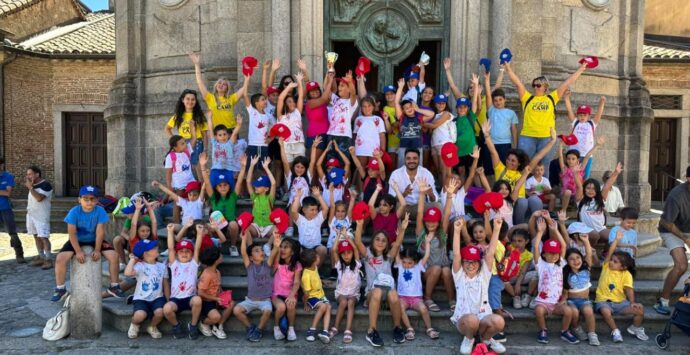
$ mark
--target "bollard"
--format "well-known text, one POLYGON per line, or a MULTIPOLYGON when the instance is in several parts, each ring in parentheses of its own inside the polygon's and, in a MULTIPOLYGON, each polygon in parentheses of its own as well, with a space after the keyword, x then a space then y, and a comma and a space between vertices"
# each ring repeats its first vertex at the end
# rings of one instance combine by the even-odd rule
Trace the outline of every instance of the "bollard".
POLYGON ((102 271, 101 264, 103 256, 95 263, 90 256, 94 249, 88 245, 81 248, 85 255, 85 262, 81 265, 74 256, 70 263, 70 275, 71 295, 69 307, 70 327, 70 336, 77 339, 91 339, 99 337, 101 333, 102 323, 102 306, 101 287, 102 271))

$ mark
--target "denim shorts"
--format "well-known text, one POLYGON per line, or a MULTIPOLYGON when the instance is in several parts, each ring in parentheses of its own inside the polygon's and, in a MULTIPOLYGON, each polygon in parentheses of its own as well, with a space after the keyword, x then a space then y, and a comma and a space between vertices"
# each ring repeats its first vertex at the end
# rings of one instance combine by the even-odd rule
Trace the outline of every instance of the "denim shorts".
POLYGON ((600 312, 602 308, 607 308, 611 309, 613 315, 620 314, 624 310, 632 306, 628 300, 624 300, 621 302, 615 302, 607 301, 599 302, 595 303, 595 311, 600 312))
POLYGON ((568 304, 574 306, 579 310, 586 306, 592 306, 592 301, 586 298, 569 298, 567 301, 568 304))
POLYGON ((179 313, 187 310, 191 310, 191 301, 192 297, 189 297, 185 298, 170 298, 170 302, 176 303, 177 309, 176 313, 179 313))
POLYGON ((273 305, 270 298, 262 300, 253 300, 249 298, 245 298, 245 300, 239 303, 238 306, 244 309, 247 314, 255 310, 258 310, 262 312, 269 311, 273 311, 273 305))
POLYGON ((164 305, 165 305, 166 301, 165 297, 159 297, 152 301, 138 300, 133 300, 133 310, 135 314, 138 311, 145 311, 148 318, 152 318, 156 309, 163 309, 164 305))

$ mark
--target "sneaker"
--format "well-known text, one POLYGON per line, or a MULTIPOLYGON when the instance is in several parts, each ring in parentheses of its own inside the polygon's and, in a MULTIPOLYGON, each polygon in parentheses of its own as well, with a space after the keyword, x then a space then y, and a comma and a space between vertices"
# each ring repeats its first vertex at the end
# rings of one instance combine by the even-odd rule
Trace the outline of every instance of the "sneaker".
POLYGON ((395 327, 393 331, 393 339, 394 343, 398 343, 398 344, 406 342, 405 341, 404 332, 402 328, 400 327, 395 327))
POLYGON ((600 344, 597 334, 595 332, 591 332, 587 334, 588 338, 589 345, 595 346, 599 346, 600 344))
POLYGON ((43 270, 47 270, 53 268, 53 266, 52 259, 44 259, 42 266, 41 264, 41 269, 43 270))
POLYGON ((62 300, 66 295, 67 293, 66 288, 55 288, 54 292, 51 298, 51 301, 54 302, 58 302, 62 300))
POLYGON ((134 297, 133 295, 129 295, 125 300, 125 302, 127 305, 131 305, 133 302, 133 297, 134 297))
POLYGON ((583 328, 579 326, 571 330, 571 333, 577 337, 580 341, 588 340, 588 334, 582 329, 583 328))
POLYGON ((287 336, 287 340, 290 341, 296 341, 297 339, 297 337, 295 331, 293 327, 289 327, 288 329, 287 336))
POLYGON ((549 340, 547 330, 543 329, 538 332, 537 341, 538 342, 544 344, 548 344, 549 342, 549 340))
POLYGON ((467 355, 471 354, 473 348, 474 342, 474 338, 470 338, 464 337, 464 338, 461 344, 460 351, 461 354, 467 355))
POLYGON ((31 261, 30 265, 33 266, 42 266, 44 262, 44 260, 41 256, 37 256, 31 261))
POLYGON ((307 330, 306 340, 310 342, 311 342, 315 341, 316 337, 315 339, 316 333, 316 329, 311 328, 307 330))
POLYGON ((627 328, 627 332, 632 335, 636 336, 639 340, 645 341, 649 339, 650 338, 646 335, 643 327, 639 327, 632 325, 627 328))
POLYGON ((499 354, 505 353, 506 349, 504 345, 495 340, 495 337, 488 340, 489 341, 484 341, 485 344, 491 348, 491 350, 498 354, 499 354))
POLYGON ((654 305, 653 307, 657 313, 664 315, 670 315, 671 313, 670 309, 668 305, 668 302, 663 302, 659 299, 654 305))
POLYGON ((231 246, 229 249, 231 258, 232 257, 239 257, 239 253, 237 247, 235 246, 231 246))
POLYGON ((506 337, 504 332, 499 332, 492 337, 492 339, 496 341, 496 342, 503 343, 507 341, 507 337, 506 337))
POLYGON ((130 323, 130 326, 127 333, 129 339, 134 339, 138 337, 139 329, 140 329, 139 325, 136 325, 132 323, 130 323))
POLYGON ((322 330, 322 331, 318 333, 318 337, 321 342, 325 344, 328 344, 330 341, 330 339, 328 331, 324 330, 322 330))
POLYGON ((374 329, 372 331, 367 333, 366 335, 366 339, 372 346, 376 347, 380 347, 384 345, 384 343, 377 331, 378 330, 374 329))
POLYGON ((120 273, 124 271, 126 267, 126 264, 122 263, 119 263, 119 271, 120 273))
POLYGON ((285 336, 281 330, 280 327, 276 326, 274 326, 274 339, 277 340, 281 340, 285 339, 285 336))
POLYGON ((294 233, 294 227, 291 226, 287 228, 284 234, 285 234, 285 236, 289 238, 293 237, 294 233))
POLYGON ((529 308, 531 309, 535 309, 536 307, 536 296, 534 299, 533 297, 529 303, 529 308))
POLYGON ((528 294, 522 294, 521 299, 521 304, 523 308, 525 308, 529 307, 531 300, 531 296, 528 294))
POLYGON ((256 334, 257 330, 257 329, 256 325, 252 324, 247 328, 246 335, 247 340, 248 340, 252 342, 257 342, 260 340, 259 339, 256 334))
POLYGON ((203 323, 204 322, 199 322, 201 323, 198 323, 198 328, 201 334, 207 337, 209 337, 213 335, 212 331, 210 326, 203 323))
POLYGON ((616 329, 612 331, 611 336, 612 334, 612 339, 614 343, 619 343, 623 342, 623 339, 619 329, 616 329))
POLYGON ((181 324, 179 322, 178 324, 173 326, 172 328, 173 336, 174 339, 180 339, 185 337, 185 334, 181 324))
POLYGON ((520 296, 514 296, 513 299, 513 308, 517 309, 521 309, 522 307, 521 299, 520 296))
POLYGON ((122 290, 119 285, 110 286, 107 290, 108 293, 114 297, 119 298, 125 298, 126 296, 126 294, 122 290))
POLYGON ((26 264, 27 262, 23 256, 17 256, 16 259, 17 264, 26 264))
POLYGON ((223 326, 218 325, 214 325, 212 328, 212 333, 216 338, 221 339, 225 339, 228 337, 223 329, 223 326))
POLYGON ((148 326, 146 329, 147 333, 154 339, 158 339, 162 338, 162 335, 158 328, 154 326, 148 326))
POLYGON ((195 326, 190 323, 188 323, 188 335, 191 340, 195 340, 198 339, 199 334, 199 330, 197 326, 195 326))
POLYGON ((561 331, 560 336, 561 339, 569 343, 570 344, 577 344, 581 341, 579 339, 572 334, 569 330, 564 330, 566 331, 561 331))

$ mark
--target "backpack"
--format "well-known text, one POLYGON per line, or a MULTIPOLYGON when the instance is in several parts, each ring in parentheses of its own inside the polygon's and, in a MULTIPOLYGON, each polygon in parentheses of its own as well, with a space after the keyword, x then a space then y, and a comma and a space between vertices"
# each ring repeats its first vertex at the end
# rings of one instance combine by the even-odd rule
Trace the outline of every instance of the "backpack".
MULTIPOLYGON (((571 133, 571 134, 575 132, 574 131, 577 125, 581 123, 579 120, 575 120, 575 121, 572 128, 571 133)), ((585 122, 590 125, 592 128, 592 132, 596 131, 595 130, 594 124, 591 119, 585 122)))
POLYGON ((520 252, 516 249, 508 249, 502 260, 496 259, 497 265, 496 263, 497 272, 498 276, 505 282, 510 281, 513 277, 517 276, 520 270, 520 252))
POLYGON ((107 213, 111 213, 115 210, 118 205, 119 200, 114 197, 110 195, 104 195, 98 199, 98 203, 97 204, 104 208, 107 213))
POLYGON ((63 307, 55 316, 51 318, 47 321, 42 334, 43 339, 50 341, 55 341, 64 338, 69 335, 70 331, 69 314, 69 308, 70 296, 68 295, 63 305, 63 307))

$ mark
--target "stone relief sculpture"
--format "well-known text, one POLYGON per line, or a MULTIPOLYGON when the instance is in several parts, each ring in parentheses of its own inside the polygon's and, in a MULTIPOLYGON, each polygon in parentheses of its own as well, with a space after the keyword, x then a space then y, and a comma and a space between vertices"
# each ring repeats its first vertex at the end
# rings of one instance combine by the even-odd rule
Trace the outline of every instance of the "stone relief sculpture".
POLYGON ((356 15, 359 11, 361 7, 370 2, 372 0, 331 0, 333 12, 333 18, 335 22, 351 22, 356 15))
POLYGON ((423 21, 434 22, 438 22, 442 21, 441 10, 443 5, 443 1, 435 0, 407 0, 416 10, 418 14, 423 21))
POLYGON ((386 11, 373 15, 370 19, 368 24, 364 26, 365 31, 364 35, 367 41, 372 48, 379 53, 390 53, 402 47, 409 37, 409 28, 404 18, 395 12, 390 11, 386 11))

